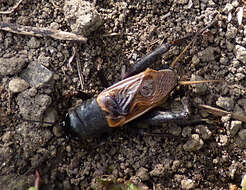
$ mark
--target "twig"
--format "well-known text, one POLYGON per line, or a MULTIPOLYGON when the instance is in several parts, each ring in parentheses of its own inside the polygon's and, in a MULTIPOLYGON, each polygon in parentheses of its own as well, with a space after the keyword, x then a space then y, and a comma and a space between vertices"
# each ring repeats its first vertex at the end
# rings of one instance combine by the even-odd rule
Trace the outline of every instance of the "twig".
POLYGON ((18 3, 8 10, 6 11, 0 11, 0 14, 10 14, 14 12, 19 6, 23 0, 20 0, 18 3))
POLYGON ((72 33, 59 30, 49 29, 48 28, 25 26, 16 24, 0 22, 0 30, 2 30, 18 34, 25 35, 41 37, 49 37, 60 40, 77 41, 81 41, 79 42, 85 43, 87 42, 87 38, 83 36, 72 33))
POLYGON ((74 46, 72 49, 72 55, 69 59, 68 62, 68 66, 73 72, 73 69, 71 65, 72 61, 73 61, 76 54, 76 49, 74 46))
POLYGON ((242 122, 246 122, 246 117, 245 115, 241 115, 230 112, 224 111, 224 110, 213 107, 206 105, 201 104, 198 106, 204 109, 208 112, 217 116, 225 116, 230 114, 231 116, 231 118, 242 121, 242 122))
MULTIPOLYGON (((84 78, 82 74, 80 62, 78 54, 76 54, 76 61, 78 73, 80 81, 81 87, 82 92, 84 88, 84 78)), ((77 48, 76 49, 77 51, 77 48)))

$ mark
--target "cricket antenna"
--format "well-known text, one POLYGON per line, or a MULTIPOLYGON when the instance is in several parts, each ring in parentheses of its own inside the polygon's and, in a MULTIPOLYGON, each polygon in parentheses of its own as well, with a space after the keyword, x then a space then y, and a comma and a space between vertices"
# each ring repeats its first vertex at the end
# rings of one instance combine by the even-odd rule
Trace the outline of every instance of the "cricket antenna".
MULTIPOLYGON (((196 33, 195 34, 193 38, 180 54, 176 58, 169 67, 174 68, 178 62, 185 53, 191 46, 191 45, 195 43, 198 37, 198 36, 202 35, 203 32, 212 26, 216 23, 217 23, 219 18, 217 14, 211 23, 210 23, 205 27, 196 33)), ((201 80, 199 81, 179 81, 178 83, 181 85, 188 85, 197 84, 213 82, 225 82, 222 80, 201 80)), ((171 44, 174 44, 179 43, 180 40, 175 41, 171 42, 171 44)))
MULTIPOLYGON (((195 35, 191 41, 184 49, 180 54, 181 55, 177 56, 175 60, 174 60, 170 66, 172 68, 174 68, 177 63, 188 49, 189 49, 191 45, 195 43, 198 37, 199 36, 203 34, 203 32, 212 26, 216 23, 218 22, 219 18, 219 14, 217 14, 211 23, 210 23, 205 27, 203 28, 199 31, 195 33, 195 35)), ((180 43, 180 40, 178 40, 170 42, 171 45, 172 43, 172 45, 180 43)))
POLYGON ((181 85, 186 85, 199 84, 203 83, 216 82, 225 82, 222 80, 202 80, 198 81, 179 81, 178 83, 181 85))

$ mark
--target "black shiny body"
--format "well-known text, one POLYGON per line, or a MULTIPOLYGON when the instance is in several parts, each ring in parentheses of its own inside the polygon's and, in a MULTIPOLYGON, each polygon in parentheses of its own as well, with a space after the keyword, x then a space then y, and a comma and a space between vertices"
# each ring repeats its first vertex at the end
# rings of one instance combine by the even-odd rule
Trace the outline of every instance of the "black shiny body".
POLYGON ((99 106, 95 98, 93 98, 86 101, 74 108, 70 110, 66 116, 65 121, 65 125, 63 126, 67 129, 64 129, 68 131, 72 134, 81 138, 83 138, 98 135, 110 131, 111 129, 108 125, 104 113, 99 106))

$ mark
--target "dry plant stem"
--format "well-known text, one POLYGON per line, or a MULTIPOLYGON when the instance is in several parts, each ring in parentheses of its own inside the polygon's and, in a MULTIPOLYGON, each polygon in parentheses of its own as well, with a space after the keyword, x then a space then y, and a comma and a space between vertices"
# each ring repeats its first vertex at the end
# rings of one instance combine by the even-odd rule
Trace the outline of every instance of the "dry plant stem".
POLYGON ((71 70, 72 72, 73 70, 73 69, 71 65, 71 64, 73 61, 76 54, 77 48, 76 50, 75 45, 72 49, 72 55, 69 59, 68 62, 67 66, 68 64, 68 66, 71 70))
POLYGON ((17 24, 8 23, 0 22, 0 30, 2 30, 18 34, 25 35, 40 37, 49 37, 60 40, 77 41, 82 42, 80 43, 85 43, 87 42, 87 38, 83 36, 68 32, 57 30, 52 29, 35 27, 19 25, 17 24))
MULTIPOLYGON (((84 89, 84 78, 82 74, 81 68, 80 61, 78 54, 76 54, 76 61, 78 73, 80 81, 81 87, 82 92, 84 89)), ((76 49, 77 51, 77 48, 76 49)))
POLYGON ((39 189, 40 179, 40 175, 37 169, 35 173, 36 174, 35 187, 35 188, 39 189))
POLYGON ((242 122, 246 122, 246 117, 245 115, 241 115, 230 112, 225 111, 221 109, 216 108, 206 105, 201 104, 198 106, 204 109, 210 113, 217 116, 225 116, 229 114, 230 116, 231 114, 231 118, 242 121, 242 122))
POLYGON ((6 11, 0 11, 0 14, 10 14, 14 12, 19 6, 23 0, 19 0, 18 4, 17 2, 16 5, 13 6, 13 7, 6 11))

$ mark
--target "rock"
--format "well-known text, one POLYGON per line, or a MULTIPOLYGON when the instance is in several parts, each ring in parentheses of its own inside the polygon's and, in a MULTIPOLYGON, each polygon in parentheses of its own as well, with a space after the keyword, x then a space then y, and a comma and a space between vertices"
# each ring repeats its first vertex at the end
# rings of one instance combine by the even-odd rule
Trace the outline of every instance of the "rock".
POLYGON ((242 121, 232 121, 231 123, 230 130, 230 134, 231 136, 235 136, 241 127, 242 125, 242 121))
POLYGON ((51 83, 53 78, 53 73, 45 67, 43 65, 36 63, 30 63, 27 68, 20 74, 21 78, 22 78, 26 81, 33 87, 37 88, 42 87, 47 84, 47 85, 51 83))
POLYGON ((196 55, 195 54, 192 58, 192 64, 197 65, 199 64, 200 60, 198 56, 196 55))
POLYGON ((150 172, 150 176, 160 177, 166 174, 165 173, 169 168, 170 170, 170 164, 168 163, 164 164, 166 165, 160 164, 155 165, 154 169, 150 172))
POLYGON ((193 189, 195 187, 195 183, 190 179, 183 179, 181 182, 181 188, 186 190, 193 189))
POLYGON ((220 135, 219 138, 220 140, 219 141, 221 146, 223 146, 227 145, 228 141, 228 137, 225 135, 220 135))
POLYGON ((24 80, 20 78, 16 78, 12 79, 9 83, 9 90, 14 93, 18 93, 23 91, 26 90, 29 86, 29 84, 24 80))
POLYGON ((0 75, 4 76, 9 75, 13 75, 19 73, 22 69, 28 62, 28 59, 27 54, 23 54, 21 53, 17 55, 9 58, 0 58, 0 75))
POLYGON ((188 0, 177 0, 176 3, 182 5, 184 5, 188 3, 188 0))
POLYGON ((184 129, 183 127, 182 134, 183 137, 187 137, 191 136, 192 128, 190 127, 185 127, 184 129))
POLYGON ((41 126, 45 127, 54 125, 57 119, 57 113, 55 109, 53 108, 49 108, 46 112, 44 116, 44 117, 43 121, 45 122, 49 122, 52 124, 45 123, 41 126))
POLYGON ((243 129, 238 132, 240 133, 238 133, 241 140, 246 141, 246 129, 243 129))
POLYGON ((17 126, 16 129, 16 133, 21 136, 18 143, 23 146, 23 157, 31 159, 30 158, 30 154, 33 155, 33 151, 34 152, 38 149, 46 144, 53 136, 49 129, 47 129, 35 127, 29 123, 23 122, 23 123, 17 126))
POLYGON ((40 47, 40 43, 39 39, 35 37, 31 37, 29 41, 27 42, 27 46, 32 49, 35 49, 40 47))
POLYGON ((236 58, 244 64, 246 64, 246 48, 242 46, 238 45, 236 45, 234 51, 234 55, 235 53, 236 58))
POLYGON ((148 171, 146 168, 142 167, 140 168, 139 169, 136 173, 136 176, 140 178, 142 181, 146 181, 149 180, 149 176, 148 171))
POLYGON ((196 132, 201 135, 201 137, 205 140, 209 139, 211 137, 212 133, 208 128, 207 126, 199 125, 196 127, 196 132))
POLYGON ((232 111, 234 107, 234 102, 232 98, 228 97, 219 97, 217 101, 216 100, 216 105, 228 111, 232 111))
POLYGON ((232 11, 234 7, 233 7, 231 3, 227 3, 224 8, 223 11, 226 15, 227 14, 232 11))
POLYGON ((53 134, 57 137, 61 137, 63 133, 63 131, 62 127, 58 126, 54 126, 53 129, 53 134))
POLYGON ((229 40, 235 38, 237 34, 237 28, 233 26, 233 25, 229 23, 227 27, 226 38, 229 40))
POLYGON ((63 7, 64 12, 65 20, 66 18, 68 24, 70 24, 72 31, 77 34, 82 34, 86 36, 90 35, 90 33, 96 30, 102 23, 102 21, 99 15, 94 6, 90 2, 82 0, 66 0, 64 4, 64 9, 63 7))
POLYGON ((44 54, 40 54, 38 58, 38 63, 44 66, 48 67, 50 65, 51 61, 51 57, 45 56, 44 54))
POLYGON ((173 161, 172 170, 176 172, 180 167, 181 165, 181 161, 179 160, 175 160, 173 161))
POLYGON ((42 94, 36 95, 32 97, 29 93, 29 90, 27 90, 22 92, 18 95, 16 100, 20 110, 20 114, 22 115, 24 119, 35 120, 41 121, 43 115, 46 110, 51 103, 51 97, 47 96, 49 95, 42 94))
POLYGON ((201 140, 198 134, 193 134, 189 140, 183 145, 184 150, 187 151, 196 151, 202 148, 202 147, 204 143, 202 139, 201 140))
POLYGON ((202 62, 210 62, 215 60, 215 52, 218 52, 219 54, 219 49, 217 48, 211 47, 209 47, 204 50, 198 53, 198 56, 202 62))
POLYGON ((10 138, 14 135, 9 131, 5 133, 2 137, 3 138, 1 138, 4 143, 7 143, 12 139, 10 138))
POLYGON ((70 153, 72 150, 71 146, 69 145, 67 146, 65 147, 67 148, 65 148, 68 153, 70 153))

